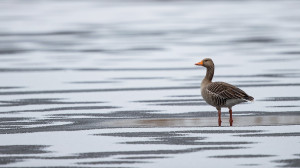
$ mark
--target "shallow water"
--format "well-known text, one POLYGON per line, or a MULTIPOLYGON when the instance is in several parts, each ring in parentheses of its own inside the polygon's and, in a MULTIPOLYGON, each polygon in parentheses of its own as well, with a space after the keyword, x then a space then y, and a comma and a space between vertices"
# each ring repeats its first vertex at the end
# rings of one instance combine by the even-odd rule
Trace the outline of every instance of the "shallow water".
POLYGON ((222 164, 228 167, 273 167, 278 166, 299 167, 299 160, 300 112, 300 66, 300 32, 300 2, 296 1, 155 1, 129 1, 33 1, 0 1, 0 140, 0 166, 5 167, 166 167, 199 167, 199 163, 208 167, 216 167, 222 164), (215 109, 204 102, 200 94, 200 84, 206 70, 193 64, 208 56, 214 60, 216 67, 214 80, 228 82, 240 87, 255 98, 254 102, 242 104, 233 108, 234 126, 228 127, 228 109, 222 109, 223 127, 217 127, 217 114, 215 109))

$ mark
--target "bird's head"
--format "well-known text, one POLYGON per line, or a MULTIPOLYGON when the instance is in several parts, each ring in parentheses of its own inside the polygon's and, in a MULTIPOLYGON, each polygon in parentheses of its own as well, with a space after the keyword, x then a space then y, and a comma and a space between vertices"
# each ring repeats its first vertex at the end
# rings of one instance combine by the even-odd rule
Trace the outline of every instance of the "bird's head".
POLYGON ((199 62, 194 65, 200 66, 209 67, 213 67, 214 65, 213 61, 211 60, 213 59, 207 58, 204 59, 200 62, 199 62))

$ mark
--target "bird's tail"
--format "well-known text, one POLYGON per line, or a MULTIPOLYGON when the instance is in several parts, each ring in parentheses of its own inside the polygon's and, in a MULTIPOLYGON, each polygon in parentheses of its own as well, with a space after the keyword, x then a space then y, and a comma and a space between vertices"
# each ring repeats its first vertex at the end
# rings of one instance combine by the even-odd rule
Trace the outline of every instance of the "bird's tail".
POLYGON ((254 100, 255 99, 251 96, 247 96, 246 98, 245 96, 245 99, 253 102, 254 100))

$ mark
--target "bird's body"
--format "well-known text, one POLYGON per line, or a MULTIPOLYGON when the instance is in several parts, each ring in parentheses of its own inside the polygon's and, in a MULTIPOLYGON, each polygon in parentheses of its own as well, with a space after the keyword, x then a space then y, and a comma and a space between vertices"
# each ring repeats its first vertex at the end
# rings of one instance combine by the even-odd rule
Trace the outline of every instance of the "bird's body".
POLYGON ((204 100, 209 104, 213 106, 218 110, 219 120, 219 126, 221 126, 221 107, 225 107, 229 108, 230 118, 229 122, 232 127, 232 121, 233 123, 232 114, 232 107, 237 104, 248 101, 252 101, 254 98, 245 93, 245 92, 237 87, 227 83, 223 82, 212 82, 212 81, 214 74, 214 65, 213 61, 209 58, 205 58, 200 62, 195 65, 200 65, 205 67, 207 68, 206 75, 202 81, 201 86, 201 94, 204 100))
POLYGON ((226 107, 230 108, 235 105, 240 103, 245 102, 248 100, 253 100, 253 98, 240 89, 234 86, 224 82, 212 82, 205 84, 201 85, 201 92, 202 96, 207 103, 217 108, 226 107))

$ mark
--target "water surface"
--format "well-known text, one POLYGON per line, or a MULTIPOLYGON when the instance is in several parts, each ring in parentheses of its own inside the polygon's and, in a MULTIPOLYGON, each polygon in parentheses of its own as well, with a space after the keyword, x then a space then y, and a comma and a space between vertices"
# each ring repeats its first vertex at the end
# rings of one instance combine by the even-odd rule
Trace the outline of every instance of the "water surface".
POLYGON ((202 165, 215 168, 221 164, 227 167, 299 167, 300 105, 299 107, 300 73, 300 32, 300 2, 291 0, 287 1, 159 1, 154 0, 138 1, 133 0, 113 1, 17 1, 0 1, 0 140, 0 166, 5 167, 181 167, 198 167, 202 165), (228 127, 228 109, 222 109, 223 127, 217 127, 217 113, 215 109, 204 102, 200 94, 200 84, 206 70, 193 64, 207 57, 213 58, 216 67, 214 80, 227 82, 238 86, 256 99, 254 102, 242 104, 233 108, 234 127, 228 127))

